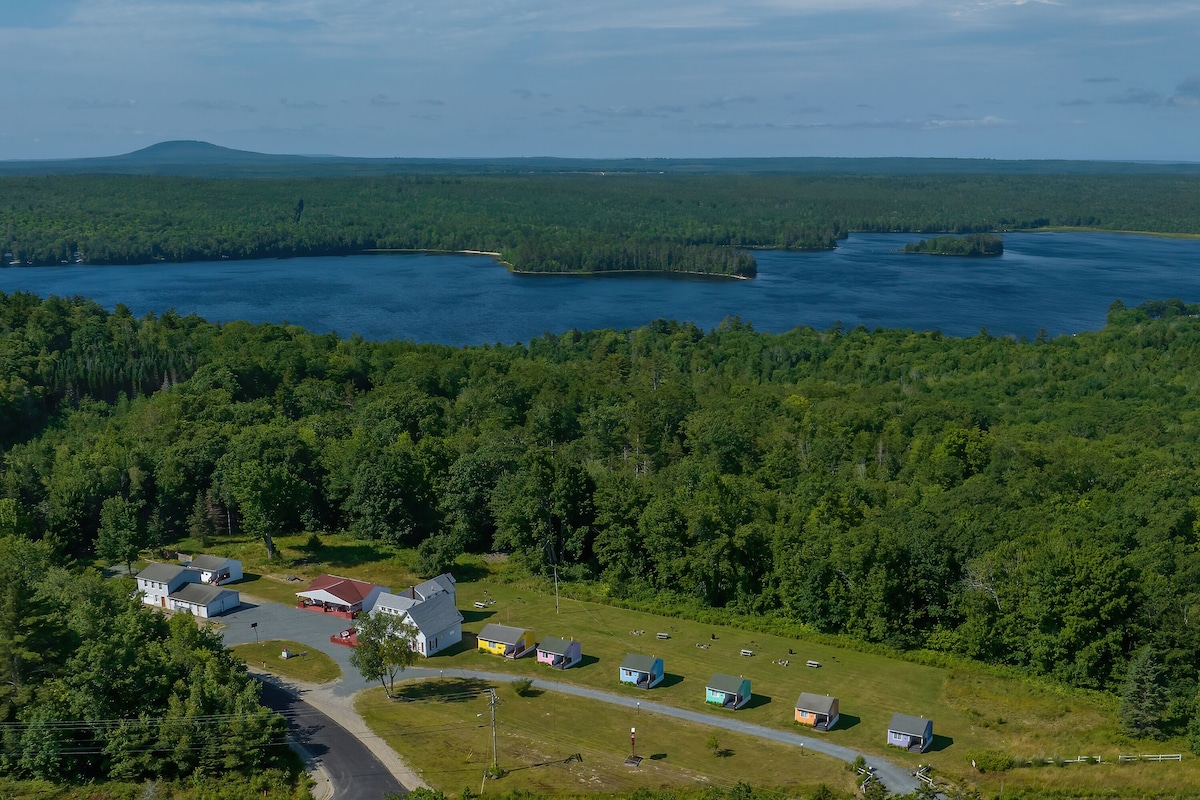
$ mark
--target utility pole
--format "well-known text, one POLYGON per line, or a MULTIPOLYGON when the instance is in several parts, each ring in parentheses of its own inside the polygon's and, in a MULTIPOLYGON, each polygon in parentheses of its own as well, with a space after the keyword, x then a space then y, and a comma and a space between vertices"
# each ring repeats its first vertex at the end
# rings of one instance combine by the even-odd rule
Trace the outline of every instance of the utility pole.
POLYGON ((560 613, 559 612, 559 590, 557 572, 557 565, 555 562, 554 569, 555 593, 555 600, 556 614, 560 613))
POLYGON ((491 725, 493 752, 493 761, 492 770, 494 775, 498 776, 499 771, 498 766, 497 738, 496 719, 496 713, 497 697, 495 689, 490 689, 490 696, 489 705, 491 712, 491 725))

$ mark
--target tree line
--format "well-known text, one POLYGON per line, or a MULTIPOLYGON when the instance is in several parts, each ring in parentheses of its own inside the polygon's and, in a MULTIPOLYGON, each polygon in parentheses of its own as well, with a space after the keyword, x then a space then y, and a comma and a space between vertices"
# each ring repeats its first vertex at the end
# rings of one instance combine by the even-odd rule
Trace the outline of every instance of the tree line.
POLYGON ((1180 730, 1195 719, 1200 640, 1200 482, 1193 403, 1200 378, 1200 308, 1172 300, 1111 308, 1107 327, 1098 332, 1023 342, 981 334, 960 340, 906 330, 806 329, 768 336, 733 318, 709 332, 668 320, 630 331, 572 331, 513 346, 451 347, 310 334, 296 327, 109 312, 82 298, 42 300, 19 293, 0 296, 1 420, 0 529, 32 538, 62 556, 91 555, 104 532, 123 527, 143 546, 231 532, 256 536, 336 530, 416 548, 424 570, 437 571, 463 552, 505 551, 529 572, 593 583, 611 597, 660 605, 751 614, 900 648, 921 648, 1006 665, 1070 685, 1118 692, 1137 675, 1152 675, 1155 730, 1180 730))
POLYGON ((23 264, 168 262, 356 253, 373 249, 473 250, 497 252, 516 269, 531 271, 595 271, 633 268, 752 275, 753 257, 729 252, 730 248, 829 249, 850 231, 976 233, 1055 226, 1086 227, 1168 233, 1200 233, 1200 175, 676 175, 535 174, 330 178, 222 179, 117 175, 0 177, 0 254, 23 264))

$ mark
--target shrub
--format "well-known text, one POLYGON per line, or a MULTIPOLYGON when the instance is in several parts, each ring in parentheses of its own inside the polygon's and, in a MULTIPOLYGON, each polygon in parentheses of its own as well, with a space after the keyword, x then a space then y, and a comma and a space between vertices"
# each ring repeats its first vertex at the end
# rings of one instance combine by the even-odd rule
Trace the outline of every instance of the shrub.
POLYGON ((977 769, 982 772, 996 772, 1005 771, 1014 767, 1014 760, 1012 756, 1000 750, 992 749, 972 749, 965 752, 966 759, 977 769))
POLYGON ((514 680, 510 684, 513 690, 518 696, 525 697, 530 692, 533 683, 532 679, 526 678, 519 678, 514 680))

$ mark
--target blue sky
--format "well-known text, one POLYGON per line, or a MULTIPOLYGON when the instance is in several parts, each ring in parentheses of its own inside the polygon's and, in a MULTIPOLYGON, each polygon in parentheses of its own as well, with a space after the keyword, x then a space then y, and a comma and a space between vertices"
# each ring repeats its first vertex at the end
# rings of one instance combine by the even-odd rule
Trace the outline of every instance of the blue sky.
POLYGON ((574 157, 863 156, 1200 160, 1200 2, 1116 0, 617 0, 4 0, 0 26, 0 159, 112 155, 171 139, 198 139, 236 148, 268 152, 411 157, 548 155, 574 157))

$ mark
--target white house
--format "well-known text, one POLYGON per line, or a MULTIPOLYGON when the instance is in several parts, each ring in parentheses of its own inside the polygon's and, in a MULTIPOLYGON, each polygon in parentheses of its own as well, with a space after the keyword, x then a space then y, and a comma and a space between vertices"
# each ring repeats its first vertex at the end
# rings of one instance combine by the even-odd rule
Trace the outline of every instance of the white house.
POLYGON ((414 599, 411 591, 409 596, 386 593, 379 596, 375 604, 375 613, 395 615, 413 624, 417 631, 413 644, 415 650, 425 656, 431 656, 461 641, 463 617, 456 607, 453 593, 444 591, 431 593, 426 600, 414 599))
POLYGON ((185 565, 189 569, 200 572, 200 582, 205 584, 222 585, 242 579, 243 575, 241 562, 236 559, 207 555, 198 555, 185 565))
POLYGON ((444 592, 450 595, 453 602, 456 602, 456 579, 449 573, 443 573, 427 581, 416 585, 411 590, 416 599, 427 600, 436 594, 444 592))
POLYGON ((150 563, 136 575, 138 589, 145 604, 168 609, 168 597, 183 586, 198 580, 198 573, 192 572, 179 565, 159 563, 150 563))
POLYGON ((170 607, 178 611, 186 611, 197 617, 204 618, 212 617, 236 608, 240 605, 240 594, 236 591, 222 588, 218 586, 199 583, 189 583, 168 597, 170 607))
MULTIPOLYGON (((150 563, 136 575, 138 590, 144 604, 171 610, 186 610, 199 617, 210 617, 238 607, 240 603, 239 592, 219 588, 205 580, 206 571, 173 564, 150 563)), ((237 563, 237 575, 241 574, 240 563, 237 563)), ((207 575, 221 574, 211 572, 207 575)))

